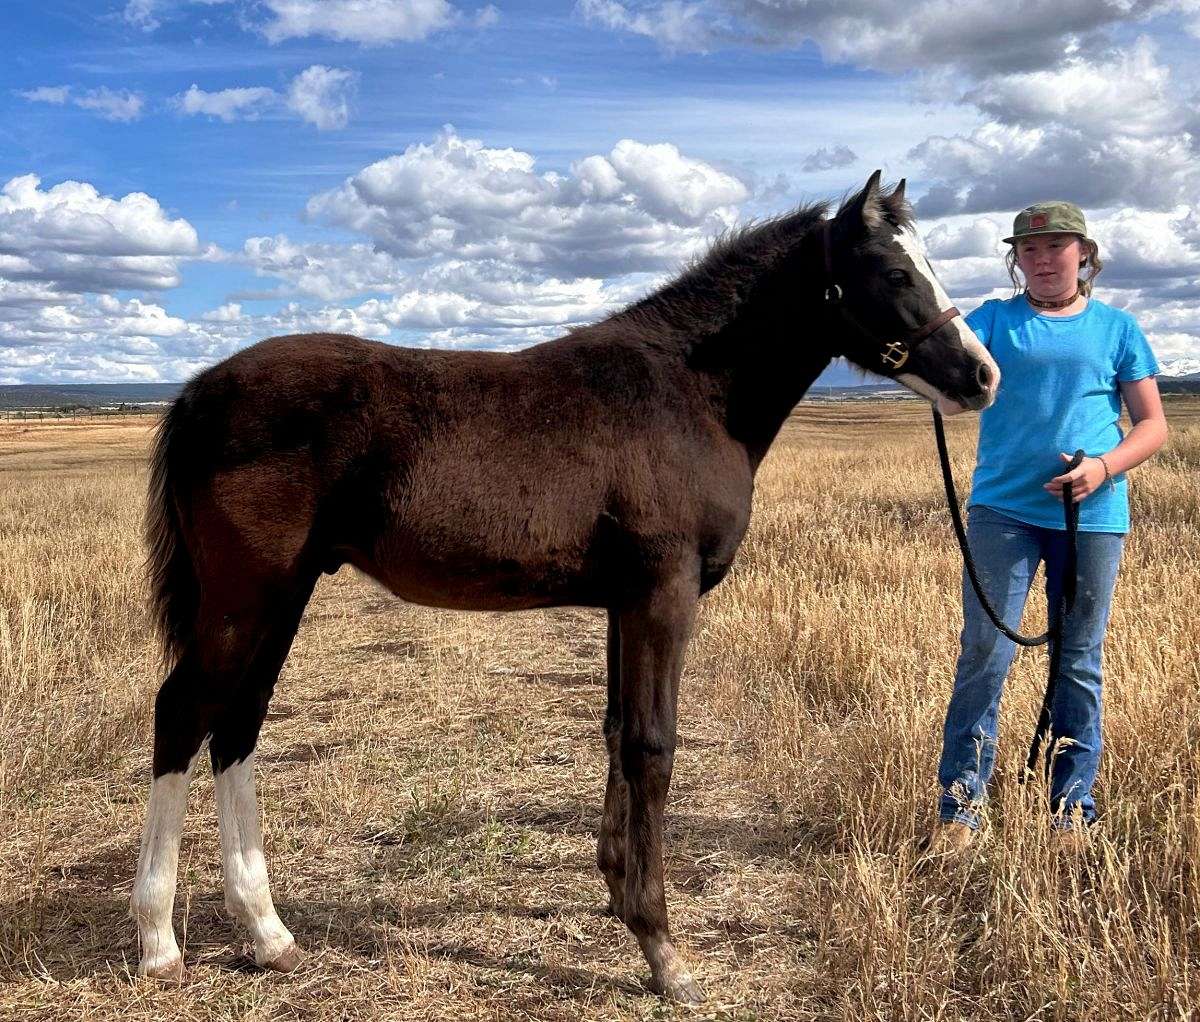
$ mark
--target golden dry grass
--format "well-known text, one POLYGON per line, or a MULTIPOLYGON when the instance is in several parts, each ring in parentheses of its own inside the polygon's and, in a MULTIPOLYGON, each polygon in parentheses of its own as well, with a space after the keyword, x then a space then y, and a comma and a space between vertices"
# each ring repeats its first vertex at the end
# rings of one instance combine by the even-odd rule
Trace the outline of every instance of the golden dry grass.
MULTIPOLYGON (((0 1019, 579 1019, 699 1017, 754 1019, 1184 1019, 1200 1006, 1200 684, 1195 593, 1200 590, 1200 400, 1169 399, 1170 446, 1133 475, 1133 520, 1106 645, 1106 754, 1097 790, 1104 826, 1080 858, 1054 847, 1033 794, 1015 784, 1045 673, 1044 651, 1021 651, 1009 683, 996 795, 985 843, 958 868, 915 869, 912 841, 933 819, 936 760, 961 621, 958 566, 924 404, 803 404, 761 470, 753 526, 729 579, 706 599, 687 665, 667 837, 671 918, 711 997, 699 1012, 664 1003, 642 991, 643 960, 624 928, 601 914, 604 886, 592 865, 603 783, 603 616, 578 610, 513 615, 441 613, 400 604, 348 569, 319 585, 286 668, 260 744, 260 788, 276 905, 312 957, 291 977, 257 974, 222 906, 211 778, 199 770, 184 841, 176 912, 188 973, 178 989, 129 978, 138 950, 126 910, 148 784, 149 706, 158 683, 139 570, 148 420, 0 424, 0 1019)), ((949 422, 957 475, 965 484, 973 457, 974 421, 949 422)), ((1024 623, 1032 631, 1044 620, 1045 601, 1034 595, 1024 623)))

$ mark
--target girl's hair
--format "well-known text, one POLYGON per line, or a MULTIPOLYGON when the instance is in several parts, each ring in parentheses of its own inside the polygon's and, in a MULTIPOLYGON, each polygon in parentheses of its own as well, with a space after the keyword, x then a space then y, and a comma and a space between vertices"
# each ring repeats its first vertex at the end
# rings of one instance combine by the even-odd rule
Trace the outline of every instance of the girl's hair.
MULTIPOLYGON (((1093 239, 1078 237, 1084 253, 1080 268, 1081 274, 1078 279, 1078 291, 1086 297, 1090 297, 1095 279, 1103 269, 1103 265, 1097 244, 1093 239), (1082 275, 1085 268, 1089 271, 1086 277, 1082 275)), ((1005 265, 1014 288, 1014 293, 1021 293, 1025 288, 1024 283, 1019 279, 1017 267, 1017 246, 1017 242, 1013 243, 1005 257, 1005 265)))

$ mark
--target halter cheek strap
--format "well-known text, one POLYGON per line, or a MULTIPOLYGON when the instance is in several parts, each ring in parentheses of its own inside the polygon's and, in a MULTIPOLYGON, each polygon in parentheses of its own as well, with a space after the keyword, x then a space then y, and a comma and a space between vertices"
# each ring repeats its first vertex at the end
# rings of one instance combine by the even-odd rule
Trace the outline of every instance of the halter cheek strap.
MULTIPOLYGON (((894 372, 902 367, 907 361, 912 349, 920 342, 960 314, 956 307, 952 306, 927 323, 910 331, 902 339, 883 343, 879 353, 880 361, 885 370, 894 372)), ((872 332, 864 328, 848 308, 842 307, 843 289, 834 281, 832 251, 832 220, 823 220, 822 225, 822 245, 827 285, 824 292, 824 302, 830 310, 839 309, 842 317, 847 320, 864 336, 871 337, 872 332)))

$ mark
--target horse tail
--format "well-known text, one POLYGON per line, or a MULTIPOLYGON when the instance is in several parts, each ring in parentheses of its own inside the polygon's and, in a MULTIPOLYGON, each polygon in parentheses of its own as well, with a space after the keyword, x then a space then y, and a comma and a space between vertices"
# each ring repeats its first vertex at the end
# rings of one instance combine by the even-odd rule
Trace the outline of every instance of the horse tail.
POLYGON ((163 659, 168 665, 177 662, 193 635, 199 600, 199 584, 195 568, 183 534, 179 508, 179 473, 184 464, 183 437, 186 427, 187 406, 185 393, 175 400, 158 425, 152 446, 148 494, 144 525, 147 548, 146 570, 150 591, 151 613, 161 646, 163 659))

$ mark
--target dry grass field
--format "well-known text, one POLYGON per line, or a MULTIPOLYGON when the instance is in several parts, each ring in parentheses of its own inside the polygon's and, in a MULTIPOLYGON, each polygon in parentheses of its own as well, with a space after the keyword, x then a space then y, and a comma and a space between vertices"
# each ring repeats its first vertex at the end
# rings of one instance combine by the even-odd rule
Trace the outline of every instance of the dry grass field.
MULTIPOLYGON (((1170 446, 1132 476, 1133 518, 1106 645, 1106 753, 1097 792, 1103 825, 1079 858, 1052 844, 1036 793, 1016 784, 1044 680, 1044 650, 1019 652, 1005 703, 1001 759, 986 840, 959 866, 917 869, 913 843, 933 819, 940 731, 961 628, 959 569, 925 403, 802 404, 760 472, 753 525, 729 579, 706 598, 683 682, 679 745, 667 821, 668 898, 674 928, 710 998, 698 1011, 668 1004, 643 991, 643 958, 622 925, 603 914, 606 891, 592 863, 603 790, 603 615, 579 610, 513 615, 438 612, 401 604, 349 569, 321 581, 282 676, 259 749, 260 793, 276 906, 310 957, 292 976, 260 975, 223 907, 212 783, 206 766, 197 771, 181 856, 176 918, 187 970, 181 987, 134 979, 136 932, 126 913, 147 793, 151 702, 159 681, 145 607, 140 530, 150 421, 0 423, 0 1018, 48 1020, 437 1019, 1184 1019, 1200 1012, 1200 399, 1169 398, 1170 446)), ((973 459, 975 417, 949 421, 957 476, 965 486, 973 459)), ((1024 630, 1041 630, 1046 604, 1035 587, 1024 630)))

